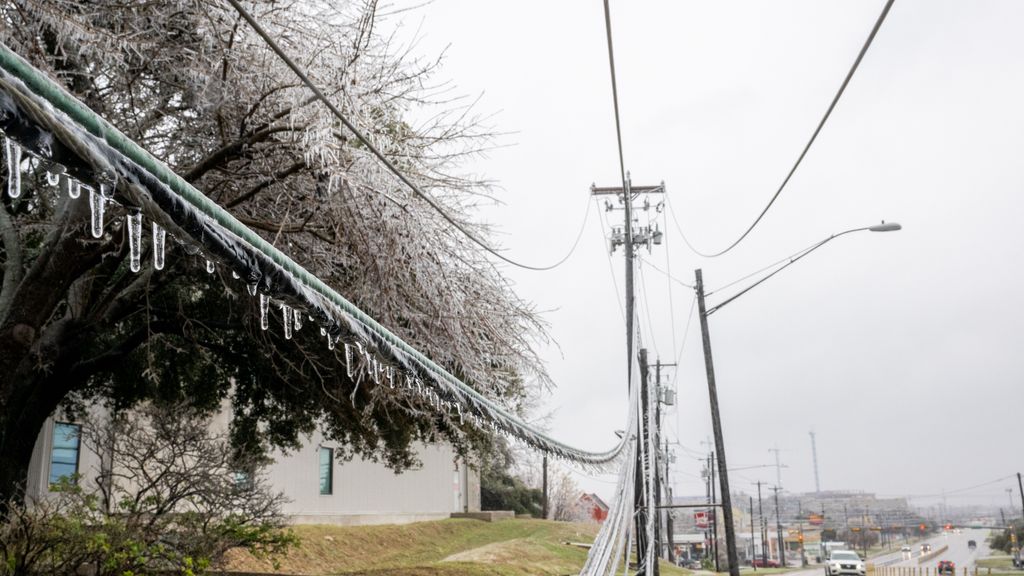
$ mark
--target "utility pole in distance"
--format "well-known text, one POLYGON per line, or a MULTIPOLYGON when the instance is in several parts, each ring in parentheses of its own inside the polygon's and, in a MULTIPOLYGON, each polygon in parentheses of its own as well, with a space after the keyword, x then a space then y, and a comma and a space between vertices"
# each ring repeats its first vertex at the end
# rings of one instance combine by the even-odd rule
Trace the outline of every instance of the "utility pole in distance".
POLYGON ((548 519, 549 507, 548 480, 548 459, 546 451, 543 455, 542 464, 542 490, 543 496, 542 519, 548 519))
MULTIPOLYGON (((671 391, 662 386, 661 373, 661 367, 676 367, 677 363, 661 363, 659 358, 656 362, 655 369, 655 396, 656 400, 655 445, 659 447, 654 461, 656 474, 655 503, 657 513, 661 515, 661 499, 663 482, 661 477, 663 468, 659 462, 662 455, 660 451, 662 426, 661 422, 661 404, 668 406, 674 405, 674 397, 668 393, 671 391)), ((670 524, 670 514, 666 509, 666 529, 663 534, 668 539, 664 550, 666 559, 673 563, 672 540, 670 524)), ((664 471, 665 476, 664 485, 667 486, 667 475, 669 463, 668 446, 668 440, 666 436, 665 440, 664 471)), ((659 528, 657 542, 662 542, 660 526, 660 517, 657 524, 659 528)))
POLYGON ((1022 518, 1024 518, 1024 481, 1022 481, 1022 475, 1020 472, 1017 473, 1018 483, 1022 501, 1022 518))
MULTIPOLYGON (((649 226, 634 230, 633 213, 633 199, 642 194, 663 194, 665 190, 664 182, 657 186, 647 186, 633 187, 627 171, 621 187, 603 187, 591 186, 591 195, 596 196, 617 196, 624 212, 624 226, 620 229, 613 229, 609 244, 610 249, 613 253, 617 246, 623 245, 625 253, 625 301, 627 356, 627 382, 632 382, 634 319, 634 257, 635 245, 642 245, 661 244, 663 233, 649 226)), ((646 532, 641 522, 647 505, 643 501, 641 486, 644 465, 641 461, 641 444, 645 439, 642 432, 636 439, 637 444, 635 493, 634 506, 636 511, 637 559, 645 558, 648 544, 644 536, 646 532)), ((611 202, 605 201, 606 211, 610 211, 615 208, 611 202)), ((646 212, 651 206, 646 200, 643 207, 646 212)), ((657 574, 658 568, 656 563, 652 573, 657 574)), ((640 431, 644 430, 644 424, 641 420, 640 431)))
POLYGON ((784 568, 786 567, 785 551, 785 543, 780 519, 779 502, 779 493, 781 490, 781 486, 773 486, 774 495, 777 537, 779 549, 780 562, 780 566, 784 568))
POLYGON ((761 492, 762 481, 757 481, 758 495, 758 512, 760 520, 761 531, 761 540, 762 562, 763 566, 767 568, 767 552, 766 529, 766 525, 763 512, 762 499, 762 490, 761 492))
POLYGON ((739 569, 735 538, 728 474, 718 401, 707 316, 704 294, 704 289, 701 269, 696 269, 696 288, 709 393, 715 448, 718 462, 723 520, 725 524, 726 545, 730 576, 739 576, 739 569))

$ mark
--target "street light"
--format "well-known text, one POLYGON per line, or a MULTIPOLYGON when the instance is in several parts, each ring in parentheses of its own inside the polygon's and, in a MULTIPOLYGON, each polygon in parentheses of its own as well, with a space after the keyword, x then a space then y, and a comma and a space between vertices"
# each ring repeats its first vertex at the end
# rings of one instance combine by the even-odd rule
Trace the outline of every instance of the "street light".
POLYGON ((710 339, 707 322, 708 316, 820 247, 834 239, 850 233, 862 231, 885 232, 901 230, 900 224, 882 221, 879 225, 850 229, 830 236, 794 256, 785 264, 760 280, 710 309, 706 309, 704 289, 701 269, 695 270, 697 296, 708 386, 716 455, 718 461, 722 511, 726 534, 727 559, 731 576, 739 576, 739 570, 728 478, 728 471, 723 440, 710 339))

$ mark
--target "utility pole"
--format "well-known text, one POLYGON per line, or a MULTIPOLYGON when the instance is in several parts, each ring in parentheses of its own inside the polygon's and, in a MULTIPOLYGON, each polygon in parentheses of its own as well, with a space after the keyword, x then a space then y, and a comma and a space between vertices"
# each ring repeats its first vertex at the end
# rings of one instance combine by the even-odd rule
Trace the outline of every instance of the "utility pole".
MULTIPOLYGON (((656 361, 655 380, 656 416, 655 427, 655 445, 660 448, 656 451, 655 468, 655 504, 657 513, 661 515, 662 467, 657 463, 661 458, 660 446, 661 430, 661 404, 670 405, 674 404, 674 398, 669 398, 667 390, 663 389, 661 377, 661 367, 676 367, 676 363, 665 364, 661 363, 660 358, 656 361)), ((664 557, 672 562, 671 539, 665 544, 664 557)), ((664 540, 661 537, 661 524, 659 516, 657 524, 657 536, 656 541, 660 543, 664 540)), ((667 437, 665 437, 665 473, 667 477, 668 458, 667 437)), ((670 530, 666 528, 666 534, 671 538, 670 530)), ((667 510, 663 511, 668 519, 669 514, 667 510)), ((659 557, 663 551, 659 549, 659 557)))
POLYGON ((761 533, 761 540, 762 562, 763 566, 767 568, 767 546, 765 528, 765 522, 762 503, 762 490, 761 492, 762 481, 757 481, 758 497, 758 514, 760 519, 761 533))
POLYGON ((785 543, 780 519, 779 498, 779 493, 781 490, 781 486, 775 486, 773 489, 774 493, 775 509, 776 522, 778 546, 779 546, 780 567, 785 568, 786 566, 785 551, 785 543))
POLYGON ((782 486, 781 479, 781 468, 782 466, 780 460, 780 450, 777 446, 774 448, 770 448, 769 451, 774 453, 775 459, 775 465, 776 469, 777 481, 776 485, 780 487, 782 486))
POLYGON ((548 478, 548 457, 546 451, 543 455, 542 464, 542 491, 543 495, 542 518, 544 519, 548 519, 549 509, 548 478))
POLYGON ((799 528, 798 537, 801 561, 801 567, 807 567, 807 561, 805 553, 804 540, 802 510, 802 502, 798 499, 798 514, 799 528))
MULTIPOLYGON (((633 199, 641 194, 663 194, 665 190, 664 182, 658 186, 632 187, 630 173, 626 172, 621 187, 603 187, 591 186, 591 195, 596 196, 616 196, 624 211, 624 227, 613 231, 609 243, 610 250, 614 251, 617 246, 623 245, 625 254, 625 291, 627 378, 627 384, 631 385, 634 341, 634 258, 635 244, 646 244, 649 250, 652 244, 661 244, 663 233, 649 226, 640 228, 634 231, 633 220, 633 199)), ((641 461, 641 443, 647 441, 642 432, 637 438, 638 447, 636 459, 637 474, 635 488, 634 507, 636 511, 637 556, 639 560, 645 557, 647 547, 650 543, 646 542, 644 520, 646 504, 643 500, 642 486, 644 465, 641 461)), ((646 353, 644 350, 641 368, 642 378, 646 378, 646 353)), ((640 429, 645 430, 646 403, 642 403, 644 418, 641 418, 640 429)), ((605 206, 607 211, 611 211, 615 207, 606 199, 605 206)), ((646 212, 651 206, 646 200, 643 207, 646 212)), ((657 574, 658 568, 656 563, 652 573, 657 574)))
POLYGON ((755 572, 757 571, 757 567, 755 562, 753 561, 756 555, 755 542, 754 521, 754 517, 753 498, 754 497, 750 496, 750 514, 751 536, 751 554, 750 552, 751 563, 755 572))
MULTIPOLYGON (((674 534, 674 530, 672 514, 672 509, 666 510, 665 521, 666 519, 666 533, 668 560, 675 565, 674 534)), ((668 441, 666 437, 665 444, 666 457, 665 468, 665 481, 668 500, 670 504, 674 504, 673 497, 673 493, 669 477, 669 470, 673 459, 671 454, 669 454, 668 441)))
POLYGON ((736 548, 730 491, 728 479, 728 469, 721 423, 708 325, 703 282, 701 269, 697 269, 695 273, 696 279, 696 287, 708 386, 713 430, 715 441, 715 448, 718 461, 721 492, 722 515, 725 526, 726 545, 730 576, 739 576, 739 568, 736 548))
POLYGON ((1024 518, 1024 481, 1022 481, 1022 475, 1020 472, 1017 473, 1018 483, 1022 501, 1022 518, 1024 518))
MULTIPOLYGON (((656 455, 647 453, 647 460, 643 460, 641 448, 648 450, 652 424, 649 420, 648 414, 649 390, 648 381, 649 369, 647 361, 647 350, 642 347, 639 351, 640 383, 640 400, 642 408, 642 415, 640 419, 640 433, 638 437, 638 457, 636 461, 636 471, 637 511, 636 518, 638 563, 643 563, 649 547, 658 545, 657 535, 659 523, 655 522, 655 542, 647 542, 646 527, 648 515, 654 515, 658 510, 650 510, 644 498, 645 486, 645 480, 656 461, 656 455)), ((659 576, 660 572, 659 564, 655 562, 649 573, 653 576, 659 576)), ((648 574, 642 570, 641 574, 648 574)))

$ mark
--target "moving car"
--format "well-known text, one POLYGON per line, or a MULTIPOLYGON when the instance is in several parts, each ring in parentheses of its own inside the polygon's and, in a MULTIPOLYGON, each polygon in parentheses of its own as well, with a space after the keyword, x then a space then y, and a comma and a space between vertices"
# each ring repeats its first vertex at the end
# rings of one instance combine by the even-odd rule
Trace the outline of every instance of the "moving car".
POLYGON ((925 543, 921 545, 921 554, 924 555, 929 553, 933 550, 931 544, 925 543))
POLYGON ((845 550, 834 550, 830 554, 825 566, 825 576, 851 575, 856 576, 866 576, 865 563, 856 552, 845 550))
POLYGON ((968 544, 968 548, 972 550, 976 549, 977 545, 976 541, 974 540, 969 540, 967 546, 968 544))
POLYGON ((901 547, 901 552, 906 553, 911 553, 912 551, 911 547, 907 545, 905 545, 901 547))
POLYGON ((937 568, 937 574, 948 574, 955 575, 955 565, 953 561, 943 560, 938 563, 937 568))

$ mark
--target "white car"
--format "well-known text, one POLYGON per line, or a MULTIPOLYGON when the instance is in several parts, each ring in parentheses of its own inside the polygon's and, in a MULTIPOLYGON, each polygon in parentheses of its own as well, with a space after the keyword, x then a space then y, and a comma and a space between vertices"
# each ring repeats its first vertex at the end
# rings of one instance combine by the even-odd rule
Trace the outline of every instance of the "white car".
POLYGON ((844 550, 836 550, 831 552, 825 567, 825 572, 826 576, 838 576, 842 575, 861 576, 865 576, 866 572, 865 563, 856 552, 844 550))

